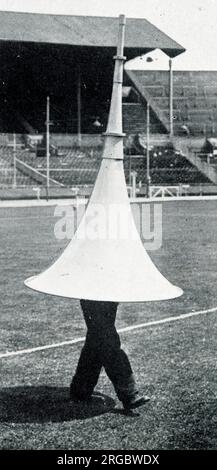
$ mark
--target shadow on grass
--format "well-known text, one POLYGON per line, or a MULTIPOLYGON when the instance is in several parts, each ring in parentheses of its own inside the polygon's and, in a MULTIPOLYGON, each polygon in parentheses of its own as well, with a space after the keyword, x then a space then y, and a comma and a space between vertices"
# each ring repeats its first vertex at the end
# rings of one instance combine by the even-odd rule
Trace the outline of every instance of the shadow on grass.
POLYGON ((20 386, 16 387, 4 388, 0 390, 0 422, 29 423, 58 422, 77 420, 83 420, 110 412, 114 410, 115 404, 113 399, 104 394, 98 393, 94 393, 90 402, 86 402, 74 403, 69 400, 69 388, 62 387, 36 386, 20 386))

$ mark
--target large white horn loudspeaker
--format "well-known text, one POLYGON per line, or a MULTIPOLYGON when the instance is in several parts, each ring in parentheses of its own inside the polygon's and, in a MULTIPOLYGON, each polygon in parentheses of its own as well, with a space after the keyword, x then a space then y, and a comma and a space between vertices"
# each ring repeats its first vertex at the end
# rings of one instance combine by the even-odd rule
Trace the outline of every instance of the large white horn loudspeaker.
POLYGON ((90 200, 76 233, 60 257, 47 269, 43 272, 26 280, 25 285, 34 290, 45 293, 69 298, 86 299, 98 301, 129 302, 138 302, 171 299, 179 296, 183 293, 181 289, 173 285, 163 276, 152 262, 143 245, 135 225, 129 202, 123 166, 122 100, 123 65, 125 58, 123 54, 125 22, 125 17, 121 14, 119 24, 119 30, 117 54, 115 58, 115 66, 112 95, 107 129, 104 135, 104 144, 101 165, 90 200), (93 223, 95 215, 95 232, 89 230, 93 223), (118 225, 115 214, 119 211, 118 225))

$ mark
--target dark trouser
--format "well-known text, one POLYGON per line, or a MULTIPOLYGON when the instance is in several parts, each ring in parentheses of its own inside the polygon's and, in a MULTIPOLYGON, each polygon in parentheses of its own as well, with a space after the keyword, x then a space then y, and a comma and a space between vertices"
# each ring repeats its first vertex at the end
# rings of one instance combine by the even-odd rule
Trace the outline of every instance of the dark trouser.
POLYGON ((112 382, 119 399, 123 400, 137 393, 134 378, 129 360, 126 354, 121 348, 120 339, 115 327, 115 321, 118 304, 113 302, 105 302, 81 300, 81 305, 84 317, 87 327, 87 331, 86 340, 80 356, 75 375, 73 378, 71 386, 71 393, 82 399, 91 396, 93 390, 97 383, 102 367, 104 367, 109 378, 112 382))

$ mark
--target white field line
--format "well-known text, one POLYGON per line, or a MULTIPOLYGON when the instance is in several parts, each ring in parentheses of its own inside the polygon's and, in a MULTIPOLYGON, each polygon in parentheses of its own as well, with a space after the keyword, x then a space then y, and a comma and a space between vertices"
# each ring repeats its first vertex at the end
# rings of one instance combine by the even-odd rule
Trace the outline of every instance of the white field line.
MULTIPOLYGON (((64 206, 71 205, 75 204, 75 198, 71 198, 53 199, 48 201, 43 199, 39 200, 35 199, 29 200, 14 200, 0 201, 0 208, 5 208, 28 207, 45 207, 59 205, 64 206)), ((158 202, 163 202, 186 201, 200 201, 213 200, 217 200, 217 195, 209 195, 205 196, 189 196, 169 197, 171 196, 165 197, 139 198, 131 198, 130 201, 132 203, 145 202, 143 203, 158 202)), ((79 199, 78 198, 78 202, 85 202, 85 200, 79 199)), ((87 203, 87 198, 86 201, 87 203)))
MULTIPOLYGON (((122 328, 118 330, 119 333, 123 333, 151 326, 154 326, 168 323, 182 320, 196 316, 215 312, 217 311, 217 307, 208 309, 192 312, 162 319, 134 325, 122 328)), ((46 345, 37 347, 31 348, 15 351, 8 352, 0 354, 0 359, 5 358, 12 357, 20 355, 28 354, 40 351, 62 347, 67 345, 71 345, 79 343, 84 341, 86 337, 78 337, 78 338, 71 340, 46 345)))
MULTIPOLYGON (((59 205, 62 207, 70 205, 75 205, 76 203, 76 199, 72 196, 71 198, 55 199, 48 200, 48 201, 44 199, 39 200, 35 199, 29 200, 10 200, 0 201, 0 209, 2 208, 6 208, 37 207, 46 207, 59 205)), ((85 201, 84 199, 80 199, 79 198, 78 203, 84 203, 85 201)))

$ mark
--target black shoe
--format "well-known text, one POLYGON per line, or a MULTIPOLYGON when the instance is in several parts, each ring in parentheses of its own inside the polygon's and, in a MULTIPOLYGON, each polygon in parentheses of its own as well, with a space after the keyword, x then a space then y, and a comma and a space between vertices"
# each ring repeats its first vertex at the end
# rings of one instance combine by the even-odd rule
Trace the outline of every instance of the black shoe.
POLYGON ((91 399, 91 395, 82 396, 78 395, 73 394, 75 393, 70 393, 70 401, 75 402, 73 403, 85 402, 89 402, 91 399))
POLYGON ((87 394, 75 392, 75 389, 74 391, 72 385, 70 388, 70 401, 72 401, 76 403, 81 402, 87 402, 91 400, 91 394, 87 394))
POLYGON ((146 396, 137 395, 130 397, 123 400, 122 401, 124 409, 128 410, 135 409, 143 405, 148 401, 150 400, 150 397, 146 396))

